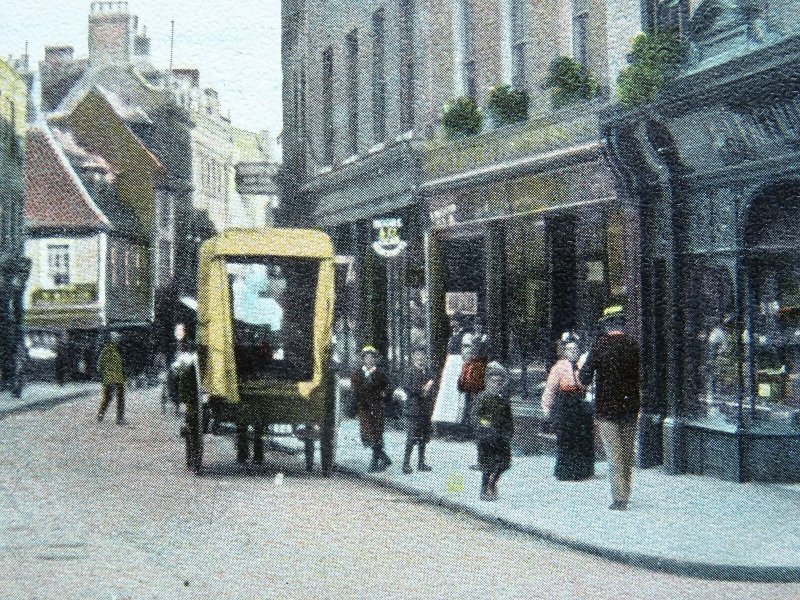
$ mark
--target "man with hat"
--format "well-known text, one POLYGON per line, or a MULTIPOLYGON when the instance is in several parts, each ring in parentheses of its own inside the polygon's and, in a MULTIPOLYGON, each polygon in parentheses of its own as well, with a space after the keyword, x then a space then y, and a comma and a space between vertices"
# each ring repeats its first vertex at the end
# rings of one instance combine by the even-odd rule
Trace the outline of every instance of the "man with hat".
POLYGON ((109 335, 107 343, 103 346, 98 359, 98 369, 102 383, 101 402, 97 417, 98 422, 102 421, 108 407, 112 400, 112 394, 116 394, 116 423, 120 425, 128 424, 125 418, 125 376, 123 360, 120 353, 119 344, 121 337, 120 332, 112 331, 109 335))
POLYGON ((588 386, 595 377, 595 418, 608 460, 610 481, 613 501, 609 508, 613 510, 626 510, 631 492, 631 482, 638 415, 640 407, 640 374, 638 342, 624 332, 625 320, 622 306, 614 306, 606 309, 600 323, 604 331, 595 341, 584 364, 579 371, 579 379, 584 386, 588 386))
POLYGON ((482 475, 480 500, 493 501, 498 499, 497 485, 502 474, 511 467, 511 441, 514 429, 512 411, 507 389, 509 374, 506 368, 498 362, 492 361, 486 366, 486 383, 485 390, 478 398, 476 435, 478 454, 478 462, 482 475))
POLYGON ((362 349, 362 357, 363 365, 351 375, 351 382, 360 423, 361 438, 364 446, 372 449, 372 459, 370 467, 371 472, 382 471, 389 467, 392 462, 384 450, 384 405, 389 389, 389 381, 387 376, 378 366, 378 353, 375 347, 368 345, 362 349))

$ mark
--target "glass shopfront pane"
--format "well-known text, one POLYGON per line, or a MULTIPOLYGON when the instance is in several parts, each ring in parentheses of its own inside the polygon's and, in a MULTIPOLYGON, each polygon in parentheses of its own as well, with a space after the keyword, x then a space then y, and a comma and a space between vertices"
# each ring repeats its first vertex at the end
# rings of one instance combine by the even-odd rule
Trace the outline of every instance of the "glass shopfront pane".
POLYGON ((766 419, 796 427, 800 424, 800 259, 791 256, 766 254, 754 261, 750 272, 751 284, 751 334, 749 338, 752 349, 753 405, 753 418, 761 420, 766 419))
POLYGON ((685 416, 697 419, 719 419, 735 422, 738 418, 739 403, 738 382, 737 334, 735 312, 735 290, 733 270, 732 260, 701 257, 690 261, 688 271, 688 281, 684 291, 684 304, 686 313, 685 346, 685 416))

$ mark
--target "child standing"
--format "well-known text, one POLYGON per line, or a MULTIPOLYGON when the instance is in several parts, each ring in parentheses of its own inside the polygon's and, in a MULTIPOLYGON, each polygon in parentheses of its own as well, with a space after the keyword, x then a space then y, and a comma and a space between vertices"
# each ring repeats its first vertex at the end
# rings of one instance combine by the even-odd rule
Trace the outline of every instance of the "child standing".
POLYGON ((418 471, 430 472, 432 468, 425 463, 425 455, 426 445, 430 440, 432 425, 434 376, 432 370, 426 364, 427 357, 424 349, 416 348, 412 354, 412 366, 407 375, 404 387, 408 395, 407 415, 408 423, 408 430, 402 471, 406 474, 412 473, 410 461, 414 445, 418 446, 418 471))
POLYGON ((506 390, 509 377, 508 371, 499 362, 493 361, 486 367, 486 384, 484 393, 479 397, 477 413, 478 424, 476 434, 478 453, 478 462, 482 472, 481 500, 494 501, 498 498, 497 485, 500 477, 511 465, 511 441, 513 434, 513 417, 509 398, 506 390))

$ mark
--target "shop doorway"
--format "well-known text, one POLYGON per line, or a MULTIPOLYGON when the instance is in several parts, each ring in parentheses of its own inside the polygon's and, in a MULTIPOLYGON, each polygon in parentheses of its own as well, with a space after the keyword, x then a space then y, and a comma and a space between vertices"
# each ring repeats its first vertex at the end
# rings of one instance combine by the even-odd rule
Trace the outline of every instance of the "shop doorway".
POLYGON ((550 321, 551 339, 556 340, 563 332, 576 329, 577 288, 576 271, 577 264, 576 241, 576 220, 572 217, 555 218, 547 223, 548 250, 550 269, 550 321))

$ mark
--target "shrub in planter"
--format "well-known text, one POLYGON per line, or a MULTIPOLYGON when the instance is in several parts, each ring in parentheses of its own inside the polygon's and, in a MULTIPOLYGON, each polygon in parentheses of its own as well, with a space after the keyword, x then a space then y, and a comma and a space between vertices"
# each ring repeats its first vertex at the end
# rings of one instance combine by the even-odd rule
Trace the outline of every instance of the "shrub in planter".
POLYGON ((552 99, 554 108, 559 108, 568 104, 593 98, 597 92, 597 83, 593 76, 579 63, 570 57, 561 56, 554 59, 549 66, 545 86, 552 90, 552 99))
POLYGON ((473 135, 481 131, 483 120, 483 116, 477 104, 470 97, 459 97, 445 104, 443 108, 442 122, 446 132, 449 136, 453 137, 473 135))
POLYGON ((488 107, 497 125, 502 125, 516 123, 526 120, 528 115, 528 107, 529 101, 526 91, 512 89, 510 85, 506 84, 503 84, 494 86, 489 89, 488 107))
POLYGON ((686 49, 677 32, 666 31, 653 34, 639 34, 633 40, 629 60, 630 65, 621 71, 617 79, 617 98, 622 103, 637 106, 651 101, 664 84, 678 73, 680 66, 685 57, 686 49))

